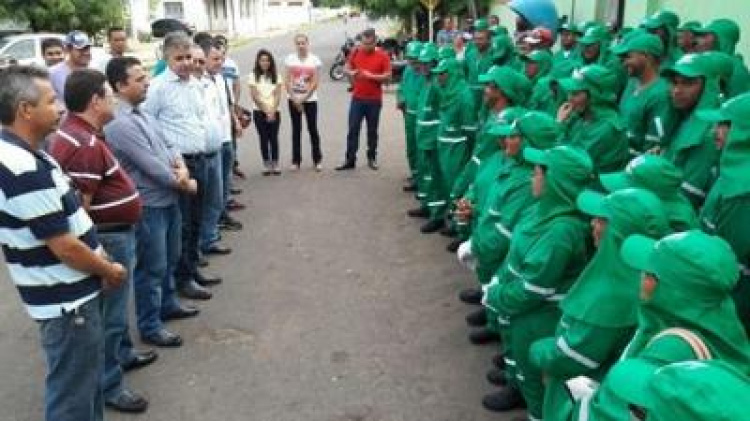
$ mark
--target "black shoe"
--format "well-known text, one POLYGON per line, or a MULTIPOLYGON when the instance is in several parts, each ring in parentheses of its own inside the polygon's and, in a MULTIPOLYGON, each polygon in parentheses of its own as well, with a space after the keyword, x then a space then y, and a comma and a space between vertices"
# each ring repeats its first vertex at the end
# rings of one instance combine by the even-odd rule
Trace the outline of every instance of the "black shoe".
POLYGON ((503 354, 497 354, 492 358, 492 362, 495 367, 501 370, 505 368, 506 364, 506 362, 503 354))
POLYGON ((203 253, 207 255, 227 255, 232 253, 232 249, 228 247, 222 246, 218 244, 213 244, 207 249, 203 250, 203 253))
POLYGON ((220 220, 218 225, 220 230, 231 231, 239 231, 243 229, 243 224, 235 219, 228 216, 223 216, 220 220))
POLYGON ((466 316, 466 321, 469 326, 476 327, 484 327, 487 322, 487 314, 486 309, 482 307, 466 316))
POLYGON ((429 216, 429 211, 426 210, 422 208, 415 208, 407 211, 407 215, 410 217, 417 218, 428 218, 429 216))
POLYGON ((442 220, 430 220, 421 227, 420 230, 423 234, 429 234, 437 232, 444 226, 444 221, 442 220))
POLYGON ((465 241, 458 239, 449 243, 446 247, 446 251, 450 252, 451 253, 456 253, 461 245, 465 241))
POLYGON ((128 389, 123 389, 120 394, 114 398, 105 400, 106 407, 120 412, 129 413, 141 413, 147 410, 149 403, 144 397, 133 391, 128 389))
POLYGON ((197 284, 203 287, 212 286, 220 284, 224 281, 221 277, 207 277, 199 273, 195 276, 195 282, 196 280, 197 284))
POLYGON ((486 378, 488 382, 494 385, 499 386, 507 386, 507 379, 504 371, 497 368, 493 368, 487 373, 486 378))
POLYGON ((469 334, 469 339, 472 344, 477 345, 484 345, 492 343, 499 342, 500 338, 498 334, 486 328, 481 328, 473 331, 469 334))
POLYGON ((368 167, 372 170, 376 171, 380 168, 376 159, 368 159, 368 167))
POLYGON ((197 266, 201 268, 204 268, 209 266, 209 261, 204 257, 200 257, 197 263, 197 266))
POLYGON ((405 192, 415 192, 417 189, 416 183, 409 183, 411 184, 404 185, 402 189, 405 192))
POLYGON ((481 288, 469 288, 464 290, 459 293, 459 299, 466 304, 477 305, 481 304, 481 301, 483 297, 483 292, 481 288))
POLYGON ((162 315, 161 319, 166 322, 167 321, 174 320, 191 318, 196 316, 201 312, 198 308, 190 306, 186 306, 182 305, 176 309, 162 315))
POLYGON ((456 237, 457 233, 456 230, 449 225, 445 225, 440 231, 440 235, 447 237, 452 238, 456 237))
POLYGON ((135 351, 133 357, 130 361, 121 364, 121 369, 125 372, 141 368, 151 364, 158 359, 158 355, 155 351, 151 350, 145 351, 135 351))
POLYGON ((178 288, 180 295, 186 298, 196 300, 208 300, 212 298, 212 293, 208 290, 199 285, 198 283, 193 280, 189 280, 191 281, 186 282, 178 288))
POLYGON ((356 164, 354 162, 348 161, 346 162, 345 162, 341 165, 335 168, 336 171, 339 171, 352 170, 356 168, 356 164))
POLYGON ((149 344, 159 347, 180 347, 183 342, 180 336, 165 329, 163 329, 152 335, 142 337, 142 342, 149 344))
POLYGON ((238 195, 243 193, 242 189, 238 188, 231 188, 230 190, 230 194, 233 195, 238 195))
POLYGON ((503 387, 500 391, 486 395, 482 401, 483 406, 490 411, 498 412, 502 412, 526 408, 526 404, 520 391, 513 387, 503 387))

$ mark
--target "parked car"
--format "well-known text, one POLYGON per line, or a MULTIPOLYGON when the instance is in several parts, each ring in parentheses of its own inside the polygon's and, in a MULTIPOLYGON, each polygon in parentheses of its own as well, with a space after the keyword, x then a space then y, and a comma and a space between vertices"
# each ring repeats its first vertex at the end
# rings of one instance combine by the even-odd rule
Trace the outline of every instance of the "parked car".
MULTIPOLYGON (((15 58, 19 64, 44 66, 45 62, 43 57, 41 45, 43 40, 49 38, 58 38, 63 42, 65 35, 57 33, 24 33, 22 34, 12 35, 0 38, 0 56, 7 56, 15 58)), ((105 53, 103 49, 99 47, 92 47, 92 62, 95 62, 102 57, 105 53)))

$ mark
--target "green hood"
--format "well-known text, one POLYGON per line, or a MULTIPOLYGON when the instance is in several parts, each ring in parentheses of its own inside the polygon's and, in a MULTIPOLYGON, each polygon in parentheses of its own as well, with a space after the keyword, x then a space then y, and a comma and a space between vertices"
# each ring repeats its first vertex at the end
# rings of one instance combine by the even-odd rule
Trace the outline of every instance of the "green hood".
POLYGON ((510 61, 515 53, 515 47, 511 38, 507 35, 497 35, 491 39, 491 50, 490 54, 492 58, 493 63, 498 64, 502 64, 510 61))
POLYGON ((595 64, 607 64, 611 59, 610 47, 612 40, 611 34, 607 28, 600 24, 595 24, 587 29, 582 37, 578 39, 578 43, 581 47, 581 53, 580 57, 581 61, 584 65, 595 64), (599 44, 599 56, 595 61, 588 63, 585 62, 585 58, 583 54, 583 49, 588 45, 592 45, 595 44, 599 44))
POLYGON ((577 202, 580 210, 589 215, 606 219, 608 223, 596 253, 584 270, 571 290, 561 304, 561 308, 566 315, 595 326, 610 328, 631 327, 637 325, 637 313, 640 284, 640 273, 625 263, 620 255, 619 249, 626 238, 633 234, 640 234, 657 239, 669 233, 669 226, 661 202, 657 196, 647 190, 631 188, 614 192, 607 196, 591 191, 586 191, 579 195, 577 202))
POLYGON ((563 79, 559 81, 560 86, 569 94, 579 91, 587 91, 589 95, 589 107, 595 108, 601 105, 613 106, 616 100, 616 88, 618 83, 616 74, 610 69, 601 65, 593 64, 581 68, 573 73, 572 77, 563 79))
POLYGON ((668 59, 675 59, 675 53, 677 49, 676 40, 676 35, 680 22, 679 16, 674 12, 666 10, 662 10, 655 13, 643 21, 642 26, 650 31, 661 28, 665 29, 668 34, 669 41, 667 45, 664 45, 664 52, 668 59))
POLYGON ((429 63, 434 62, 439 60, 438 49, 437 45, 433 43, 423 43, 418 59, 419 63, 429 63))
POLYGON ((468 88, 462 72, 460 63, 454 58, 442 59, 437 67, 432 70, 432 74, 440 74, 447 73, 448 79, 444 85, 438 84, 438 91, 440 98, 440 103, 441 107, 449 107, 460 98, 462 92, 468 88))
POLYGON ((591 181, 593 170, 593 164, 586 151, 570 146, 558 146, 545 151, 529 147, 524 148, 523 155, 525 160, 533 164, 542 166, 546 168, 544 187, 541 195, 538 199, 538 205, 536 211, 537 226, 543 226, 548 222, 559 216, 567 214, 578 214, 576 203, 576 198, 591 181))
POLYGON ((550 73, 552 66, 552 54, 547 50, 536 50, 522 57, 523 62, 534 62, 538 64, 539 70, 537 74, 531 81, 532 85, 536 83, 541 79, 545 77, 550 73))
POLYGON ((657 242, 649 238, 637 235, 629 237, 624 243, 621 251, 624 260, 635 269, 656 275, 658 282, 651 298, 641 302, 639 330, 628 349, 628 355, 636 355, 644 349, 652 338, 667 328, 680 327, 699 335, 705 342, 715 359, 719 359, 735 365, 744 372, 750 372, 750 347, 744 330, 739 320, 731 295, 739 276, 737 259, 728 243, 722 239, 696 230, 670 235, 657 242))
POLYGON ((513 121, 490 128, 489 133, 496 136, 501 136, 505 137, 515 135, 520 135, 522 139, 522 148, 521 153, 512 159, 516 161, 525 162, 523 158, 523 149, 529 147, 537 149, 546 150, 551 148, 556 145, 561 129, 559 124, 556 120, 546 113, 537 111, 529 111, 519 117, 513 121))
POLYGON ((494 84, 511 102, 515 106, 524 106, 529 98, 531 89, 531 84, 525 76, 509 67, 505 66, 492 66, 488 72, 479 76, 478 82, 483 84, 490 83, 494 84))
POLYGON ((740 36, 740 29, 736 22, 730 19, 717 19, 710 22, 702 28, 693 30, 693 32, 699 35, 706 34, 713 34, 716 38, 716 44, 715 49, 730 55, 734 55, 737 43, 739 42, 740 36))

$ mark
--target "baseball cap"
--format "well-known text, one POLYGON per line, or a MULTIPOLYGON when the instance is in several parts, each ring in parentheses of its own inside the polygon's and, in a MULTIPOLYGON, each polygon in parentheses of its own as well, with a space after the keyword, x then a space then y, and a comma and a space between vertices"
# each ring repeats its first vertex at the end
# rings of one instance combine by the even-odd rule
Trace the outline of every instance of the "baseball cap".
POLYGON ((65 36, 64 43, 67 47, 71 47, 77 49, 83 49, 91 46, 92 44, 87 34, 79 30, 75 30, 70 32, 65 36))
POLYGON ((682 182, 683 174, 681 170, 675 166, 672 162, 661 156, 645 154, 631 160, 626 167, 624 171, 605 174, 599 176, 602 185, 607 191, 612 192, 628 188, 636 187, 645 188, 654 192, 663 197, 667 197, 678 192, 682 182))
POLYGON ((648 54, 655 57, 659 57, 663 54, 664 48, 661 40, 658 36, 642 31, 634 31, 627 35, 620 44, 611 47, 611 51, 617 55, 623 55, 633 51, 648 54))

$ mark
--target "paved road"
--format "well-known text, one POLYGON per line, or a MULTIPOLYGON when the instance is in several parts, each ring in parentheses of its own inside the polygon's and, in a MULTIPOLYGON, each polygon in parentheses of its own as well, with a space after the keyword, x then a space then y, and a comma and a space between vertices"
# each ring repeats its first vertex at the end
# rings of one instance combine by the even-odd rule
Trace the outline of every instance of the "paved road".
MULTIPOLYGON (((307 146, 302 171, 275 178, 262 178, 255 132, 242 139, 241 161, 250 178, 240 184, 248 209, 237 215, 247 227, 243 232, 225 236, 235 252, 229 256, 212 260, 209 272, 222 275, 227 282, 215 290, 214 300, 200 304, 202 315, 194 320, 176 322, 170 327, 184 336, 186 344, 180 349, 160 351, 161 359, 151 367, 128 375, 129 383, 153 402, 147 415, 130 416, 108 413, 107 420, 258 421, 477 421, 505 419, 480 408, 481 395, 491 389, 482 379, 494 349, 469 346, 463 318, 468 309, 456 300, 456 292, 471 280, 444 250, 447 239, 419 235, 417 221, 409 220, 403 212, 414 203, 400 188, 406 170, 402 144, 402 124, 390 93, 385 103, 381 131, 381 170, 375 173, 365 168, 339 175, 331 169, 342 160, 348 97, 344 85, 322 78, 320 124, 327 170, 319 174, 312 171, 307 146)), ((44 370, 36 326, 25 315, 3 269, 0 279, 0 370, 0 420, 28 421, 41 419, 40 405, 44 370)), ((312 44, 327 68, 345 35, 341 24, 325 24, 310 31, 312 44)), ((257 48, 269 48, 280 58, 293 48, 290 35, 252 44, 234 54, 244 72, 249 70, 257 48)), ((290 136, 285 112, 281 136, 283 163, 289 163, 290 136)), ((364 23, 349 22, 350 34, 364 23)))

